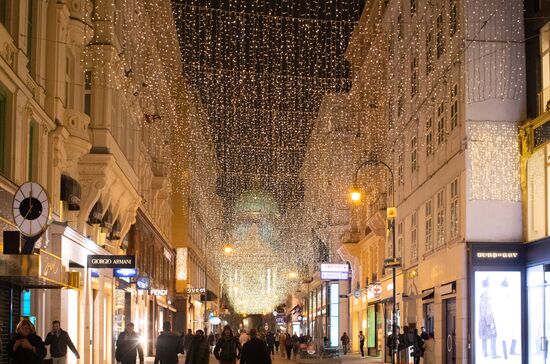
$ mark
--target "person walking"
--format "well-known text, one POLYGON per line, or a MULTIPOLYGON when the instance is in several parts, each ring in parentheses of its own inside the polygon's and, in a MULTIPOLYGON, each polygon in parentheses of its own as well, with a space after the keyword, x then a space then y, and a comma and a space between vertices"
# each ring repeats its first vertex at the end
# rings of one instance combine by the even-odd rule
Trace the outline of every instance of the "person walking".
POLYGON ((217 360, 219 360, 220 364, 236 364, 236 361, 240 356, 242 348, 238 339, 234 336, 230 326, 228 325, 224 327, 221 337, 217 342, 214 350, 214 354, 217 360))
POLYGON ((80 356, 69 335, 67 332, 60 328, 60 321, 56 320, 52 322, 52 331, 47 334, 44 344, 47 346, 50 346, 50 355, 52 359, 52 364, 65 364, 67 361, 67 346, 73 352, 77 359, 80 359, 80 356))
POLYGON ((183 352, 186 354, 188 350, 190 350, 191 345, 193 340, 193 333, 191 329, 188 329, 187 334, 182 335, 183 341, 183 352))
POLYGON ((346 332, 344 332, 341 338, 342 345, 343 349, 343 354, 345 355, 347 354, 350 341, 350 339, 346 332))
POLYGON ((364 353, 365 337, 363 334, 363 331, 360 331, 359 334, 359 340, 361 356, 363 358, 365 357, 364 353))
POLYGON ((185 364, 209 364, 210 346, 207 339, 204 336, 202 330, 197 330, 196 335, 194 335, 191 345, 185 360, 185 364))
POLYGON ((163 322, 163 330, 157 339, 156 349, 156 353, 154 361, 154 364, 178 364, 178 354, 182 352, 182 344, 179 336, 171 331, 171 322, 163 322))
POLYGON ((275 352, 277 353, 279 352, 280 338, 280 330, 277 330, 276 334, 275 335, 275 343, 274 341, 275 348, 275 352))
POLYGON ((275 351, 274 349, 276 341, 275 336, 271 331, 269 331, 266 336, 266 342, 268 350, 268 351, 270 354, 271 355, 275 355, 275 351))
POLYGON ((424 342, 423 347, 424 351, 423 358, 423 364, 435 364, 435 346, 434 333, 429 333, 428 335, 428 339, 424 342))
POLYGON ((280 333, 279 340, 281 356, 283 359, 286 355, 286 348, 285 344, 286 340, 286 334, 284 333, 280 333))
POLYGON ((299 346, 300 344, 298 335, 295 332, 292 337, 293 345, 293 350, 294 358, 295 360, 297 356, 299 351, 299 346))
POLYGON ((265 343, 257 337, 257 330, 251 328, 250 333, 250 340, 244 344, 240 360, 240 364, 272 364, 271 358, 268 351, 265 343))
POLYGON ((7 347, 8 357, 12 359, 11 364, 41 364, 46 355, 47 351, 41 337, 36 334, 36 330, 33 324, 28 319, 24 319, 17 325, 15 334, 9 342, 7 347))
POLYGON ((418 328, 417 330, 416 328, 412 330, 415 338, 414 349, 413 358, 414 356, 414 364, 420 364, 420 358, 422 357, 423 353, 423 341, 422 337, 418 334, 418 328))
POLYGON ((126 325, 126 329, 119 336, 116 342, 116 349, 115 353, 116 361, 122 364, 136 364, 136 356, 140 355, 139 356, 140 364, 144 364, 144 359, 143 350, 140 341, 140 337, 138 333, 134 331, 134 325, 131 321, 126 325))
POLYGON ((207 341, 209 346, 210 352, 213 352, 213 350, 215 346, 215 341, 216 343, 215 337, 213 333, 214 332, 210 332, 210 334, 208 336, 207 341))
POLYGON ((243 329, 241 332, 239 339, 241 347, 247 342, 249 341, 249 337, 246 331, 246 330, 243 329))
POLYGON ((285 335, 285 348, 287 359, 290 360, 291 358, 293 345, 293 341, 291 336, 289 333, 285 335))

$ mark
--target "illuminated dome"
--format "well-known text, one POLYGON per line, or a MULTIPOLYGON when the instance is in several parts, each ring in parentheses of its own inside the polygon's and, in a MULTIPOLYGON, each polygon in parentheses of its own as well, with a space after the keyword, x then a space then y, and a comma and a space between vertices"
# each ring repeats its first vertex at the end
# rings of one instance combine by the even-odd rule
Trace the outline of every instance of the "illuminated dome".
POLYGON ((255 189, 249 191, 243 192, 239 197, 235 203, 234 210, 236 214, 254 216, 263 216, 267 215, 278 216, 279 212, 278 204, 270 193, 255 189))

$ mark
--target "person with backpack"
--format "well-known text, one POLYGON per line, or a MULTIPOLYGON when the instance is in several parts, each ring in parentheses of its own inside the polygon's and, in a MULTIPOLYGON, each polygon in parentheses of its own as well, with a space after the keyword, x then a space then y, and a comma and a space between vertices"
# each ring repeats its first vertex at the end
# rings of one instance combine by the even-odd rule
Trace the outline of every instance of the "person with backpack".
POLYGON ((214 355, 218 361, 222 364, 236 364, 237 360, 240 356, 242 348, 238 339, 234 335, 229 325, 224 327, 222 334, 220 338, 216 344, 214 351, 214 355))

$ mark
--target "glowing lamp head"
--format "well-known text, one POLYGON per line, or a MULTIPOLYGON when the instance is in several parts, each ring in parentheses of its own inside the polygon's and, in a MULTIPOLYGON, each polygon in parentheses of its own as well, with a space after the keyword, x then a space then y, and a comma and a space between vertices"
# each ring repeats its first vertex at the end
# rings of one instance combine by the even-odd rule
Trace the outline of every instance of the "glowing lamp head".
POLYGON ((361 191, 360 190, 357 186, 354 186, 350 191, 350 197, 352 202, 357 203, 361 201, 362 195, 361 191))
POLYGON ((290 272, 289 274, 289 278, 294 279, 298 277, 298 274, 295 272, 290 272))
POLYGON ((224 253, 227 254, 231 254, 233 252, 233 248, 230 244, 226 244, 224 247, 224 253))

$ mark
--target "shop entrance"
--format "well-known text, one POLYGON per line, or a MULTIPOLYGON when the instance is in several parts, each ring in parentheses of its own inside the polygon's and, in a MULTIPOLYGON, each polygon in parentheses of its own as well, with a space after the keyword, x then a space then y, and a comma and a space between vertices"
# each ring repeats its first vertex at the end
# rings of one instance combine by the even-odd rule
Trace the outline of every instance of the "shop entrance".
POLYGON ((550 363, 550 359, 548 353, 548 343, 550 331, 550 263, 543 265, 538 265, 527 269, 528 303, 528 323, 529 327, 528 332, 529 337, 528 342, 528 352, 529 358, 528 362, 534 364, 546 364, 550 363))
POLYGON ((444 311, 445 322, 444 320, 445 327, 444 332, 445 334, 443 343, 444 347, 445 357, 445 364, 456 364, 456 298, 451 298, 443 301, 445 313, 444 311))

